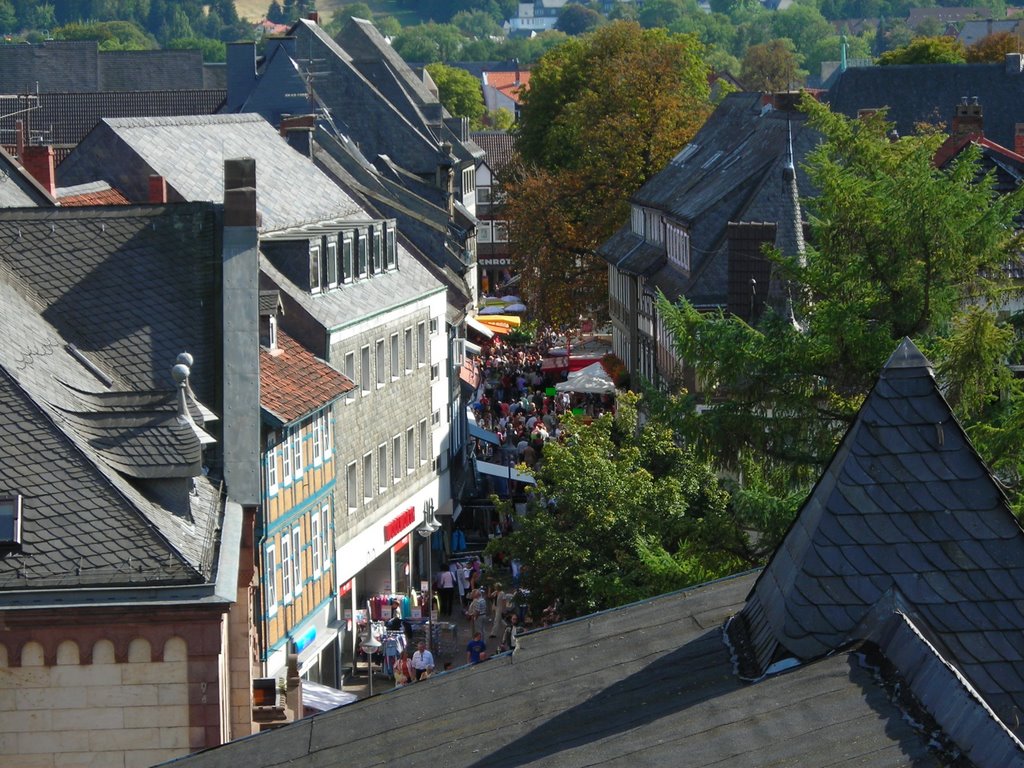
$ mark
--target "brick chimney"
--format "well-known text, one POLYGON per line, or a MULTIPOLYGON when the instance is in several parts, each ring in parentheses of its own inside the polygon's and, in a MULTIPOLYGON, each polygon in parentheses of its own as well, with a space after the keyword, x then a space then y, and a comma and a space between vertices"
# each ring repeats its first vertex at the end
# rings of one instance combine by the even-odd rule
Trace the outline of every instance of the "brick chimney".
POLYGON ((320 21, 320 15, 318 12, 314 11, 307 14, 307 20, 311 21, 314 23, 319 25, 320 21))
POLYGON ((1014 152, 1020 155, 1024 155, 1024 123, 1015 123, 1014 144, 1014 152))
POLYGON ((52 146, 29 145, 24 147, 22 155, 20 159, 26 171, 36 179, 47 191, 51 196, 56 197, 54 150, 52 146))
POLYGON ((965 96, 961 98, 961 103, 956 106, 952 126, 952 136, 960 136, 966 134, 976 134, 983 135, 983 111, 977 96, 969 98, 965 96))
POLYGON ((167 184, 165 178, 157 174, 153 174, 149 176, 148 185, 148 202, 153 203, 168 203, 167 184))
POLYGON ((285 138, 291 147, 306 157, 312 157, 312 138, 316 125, 316 115, 282 115, 279 131, 281 136, 285 138))

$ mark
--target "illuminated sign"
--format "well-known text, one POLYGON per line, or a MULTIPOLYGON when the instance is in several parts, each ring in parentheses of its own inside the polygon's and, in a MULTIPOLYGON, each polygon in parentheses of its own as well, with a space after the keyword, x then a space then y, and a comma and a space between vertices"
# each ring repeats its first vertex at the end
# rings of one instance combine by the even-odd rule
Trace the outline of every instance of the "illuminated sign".
POLYGON ((397 536, 401 534, 403 530, 412 524, 415 519, 415 507, 410 507, 400 513, 390 521, 384 525, 384 533, 385 543, 389 542, 397 536))

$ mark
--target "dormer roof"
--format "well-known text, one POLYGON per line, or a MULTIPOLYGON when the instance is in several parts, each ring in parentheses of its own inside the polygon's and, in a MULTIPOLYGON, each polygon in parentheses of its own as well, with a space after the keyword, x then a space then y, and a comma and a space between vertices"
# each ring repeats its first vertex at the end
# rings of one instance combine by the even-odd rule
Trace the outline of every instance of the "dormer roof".
POLYGON ((353 382, 323 360, 315 356, 282 330, 278 328, 277 339, 280 354, 274 354, 262 347, 260 351, 260 399, 264 416, 276 426, 283 426, 299 420, 325 407, 356 387, 353 382))

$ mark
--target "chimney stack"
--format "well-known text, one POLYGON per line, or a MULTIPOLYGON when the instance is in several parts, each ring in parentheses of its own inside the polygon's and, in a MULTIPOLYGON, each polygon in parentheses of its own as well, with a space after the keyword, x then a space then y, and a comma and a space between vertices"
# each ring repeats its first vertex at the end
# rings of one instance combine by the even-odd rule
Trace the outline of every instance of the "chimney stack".
POLYGON ((956 107, 952 125, 952 136, 959 136, 970 134, 983 135, 983 111, 977 96, 969 98, 964 96, 956 107))
POLYGON ((279 131, 281 136, 285 138, 291 147, 309 159, 312 155, 312 138, 316 125, 316 118, 314 114, 293 116, 289 115, 282 115, 279 131))
POLYGON ((52 146, 29 145, 24 147, 20 160, 26 171, 40 183, 52 197, 56 197, 55 167, 54 152, 52 146))
POLYGON ((148 187, 148 202, 153 203, 160 204, 168 202, 167 185, 165 178, 157 174, 153 174, 149 176, 148 187))
POLYGON ((320 16, 318 12, 314 11, 307 14, 307 19, 312 22, 319 25, 320 21, 320 16))

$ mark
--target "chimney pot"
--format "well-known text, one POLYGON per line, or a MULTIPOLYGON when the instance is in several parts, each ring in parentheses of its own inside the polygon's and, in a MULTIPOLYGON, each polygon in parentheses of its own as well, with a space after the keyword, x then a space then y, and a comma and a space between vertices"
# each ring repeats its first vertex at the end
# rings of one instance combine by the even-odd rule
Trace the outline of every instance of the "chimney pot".
POLYGON ((24 146, 21 160, 22 164, 27 172, 33 176, 40 185, 44 187, 52 197, 56 197, 55 167, 54 152, 52 146, 44 145, 24 146))

